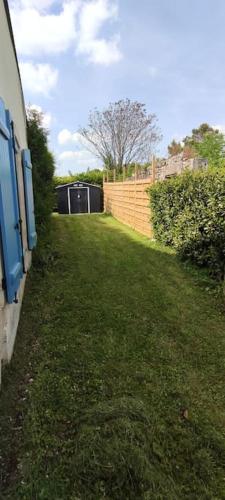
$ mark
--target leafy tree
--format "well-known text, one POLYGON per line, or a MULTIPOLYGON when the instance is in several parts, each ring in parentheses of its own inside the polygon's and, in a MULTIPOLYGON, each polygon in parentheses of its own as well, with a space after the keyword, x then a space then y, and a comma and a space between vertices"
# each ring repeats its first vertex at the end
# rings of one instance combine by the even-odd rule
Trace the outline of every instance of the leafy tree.
POLYGON ((197 156, 208 159, 209 165, 213 167, 222 167, 225 163, 225 139, 223 134, 206 123, 202 123, 199 127, 192 130, 192 136, 186 136, 183 140, 184 145, 173 140, 168 147, 168 151, 170 155, 174 155, 179 153, 183 151, 186 158, 192 158, 197 156))
POLYGON ((174 139, 168 147, 168 152, 170 156, 175 156, 183 152, 185 158, 193 158, 197 156, 197 154, 196 150, 192 145, 187 143, 185 145, 180 142, 176 142, 174 139))
POLYGON ((192 129, 192 135, 190 136, 186 136, 183 141, 185 146, 186 145, 187 145, 195 147, 197 143, 198 144, 202 142, 206 134, 217 135, 219 134, 219 130, 212 127, 208 124, 206 123, 202 123, 198 128, 194 129, 192 129))
POLYGON ((99 158, 102 160, 107 169, 117 168, 119 171, 125 165, 135 162, 140 162, 147 161, 152 153, 153 148, 161 138, 160 133, 156 125, 156 116, 153 114, 147 114, 144 104, 126 99, 110 104, 108 108, 102 111, 95 110, 90 113, 88 126, 79 131, 84 140, 87 148, 99 158))
POLYGON ((48 147, 48 133, 43 126, 43 115, 36 110, 28 108, 27 113, 27 121, 28 145, 31 151, 33 170, 34 203, 35 205, 35 214, 37 226, 47 226, 54 204, 53 183, 53 178, 55 166, 54 162, 54 158, 48 147))
POLYGON ((209 165, 213 167, 221 167, 224 163, 224 157, 225 143, 224 134, 220 133, 218 129, 215 129, 208 124, 204 123, 197 128, 192 130, 192 135, 189 137, 188 135, 184 140, 184 148, 190 147, 196 154, 198 156, 208 159, 209 165))
POLYGON ((192 146, 193 145, 186 144, 185 146, 184 144, 183 151, 184 157, 185 159, 189 159, 194 158, 198 156, 198 154, 196 150, 197 149, 192 146))
POLYGON ((199 156, 203 158, 208 158, 209 166, 219 168, 225 165, 225 139, 223 133, 217 133, 213 134, 211 133, 207 133, 201 142, 195 144, 195 148, 199 156))
POLYGON ((174 138, 169 146, 168 144, 168 152, 170 156, 173 156, 178 154, 182 152, 183 151, 183 147, 181 143, 176 141, 174 138))

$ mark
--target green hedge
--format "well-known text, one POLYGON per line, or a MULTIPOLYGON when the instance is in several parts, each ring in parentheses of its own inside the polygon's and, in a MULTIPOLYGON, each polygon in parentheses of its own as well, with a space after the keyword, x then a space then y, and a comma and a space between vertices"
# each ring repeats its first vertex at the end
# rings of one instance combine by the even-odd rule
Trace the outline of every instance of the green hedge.
POLYGON ((76 174, 72 176, 65 176, 59 177, 61 176, 55 176, 54 179, 54 187, 56 187, 60 185, 65 184, 76 181, 78 180, 82 182, 86 182, 92 184, 96 184, 102 186, 103 184, 103 172, 102 170, 94 169, 96 170, 91 170, 85 173, 76 174))
POLYGON ((42 121, 42 116, 37 110, 28 110, 27 125, 28 145, 31 151, 31 155, 33 168, 33 184, 34 194, 35 216, 38 233, 43 229, 48 227, 54 204, 53 181, 55 166, 54 158, 48 147, 48 133, 43 126, 42 121))
POLYGON ((150 196, 151 218, 153 225, 155 238, 167 245, 175 247, 182 258, 190 259, 200 266, 207 266, 213 274, 220 278, 224 279, 225 259, 225 169, 215 171, 211 170, 185 173, 172 179, 158 182, 148 190, 150 196))

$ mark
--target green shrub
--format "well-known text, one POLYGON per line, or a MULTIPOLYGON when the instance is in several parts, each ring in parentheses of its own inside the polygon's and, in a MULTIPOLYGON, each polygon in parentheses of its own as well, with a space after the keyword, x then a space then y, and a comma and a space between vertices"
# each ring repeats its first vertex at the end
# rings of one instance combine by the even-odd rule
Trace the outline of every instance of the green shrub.
POLYGON ((76 174, 71 176, 65 176, 59 177, 61 176, 55 176, 54 179, 54 187, 56 187, 60 185, 65 184, 76 181, 86 182, 92 184, 96 184, 102 186, 103 184, 103 171, 98 169, 94 169, 89 171, 85 173, 76 174))
POLYGON ((182 258, 189 259, 198 264, 196 265, 209 267, 210 271, 220 279, 224 279, 225 261, 225 169, 193 172, 187 172, 175 178, 159 182, 149 188, 148 192, 150 196, 150 205, 152 214, 151 218, 153 225, 155 238, 167 245, 171 245, 175 247, 182 258))
POLYGON ((34 194, 35 216, 38 233, 44 228, 48 226, 54 203, 53 182, 54 168, 55 170, 54 158, 48 147, 48 133, 42 123, 42 114, 37 111, 32 109, 28 109, 27 124, 28 144, 31 151, 31 155, 33 168, 33 184, 34 194))

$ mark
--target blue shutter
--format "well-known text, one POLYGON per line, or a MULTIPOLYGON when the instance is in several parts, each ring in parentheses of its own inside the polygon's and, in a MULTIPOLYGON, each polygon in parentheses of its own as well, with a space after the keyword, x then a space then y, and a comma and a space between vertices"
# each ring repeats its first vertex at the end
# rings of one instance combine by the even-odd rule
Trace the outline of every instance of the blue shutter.
POLYGON ((26 215, 27 227, 28 243, 28 247, 31 251, 36 245, 37 240, 37 236, 35 226, 34 203, 33 193, 32 170, 31 158, 29 149, 25 149, 22 153, 23 162, 24 184, 25 193, 26 215))
POLYGON ((12 303, 16 297, 17 292, 23 272, 22 259, 22 252, 20 232, 18 196, 17 193, 15 162, 13 144, 13 140, 10 117, 9 113, 5 111, 4 102, 0 98, 0 218, 1 244, 3 256, 4 275, 5 279, 7 302, 12 303))

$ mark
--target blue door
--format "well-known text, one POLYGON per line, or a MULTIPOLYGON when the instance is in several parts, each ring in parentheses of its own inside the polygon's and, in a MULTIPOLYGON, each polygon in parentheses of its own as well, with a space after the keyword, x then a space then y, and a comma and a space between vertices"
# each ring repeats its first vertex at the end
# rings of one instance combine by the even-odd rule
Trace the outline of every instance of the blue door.
POLYGON ((0 97, 0 227, 1 245, 3 257, 3 268, 7 300, 10 304, 16 299, 18 288, 23 274, 22 255, 22 249, 20 233, 19 209, 16 180, 16 169, 13 145, 13 140, 10 116, 8 112, 6 112, 3 100, 0 97))
POLYGON ((22 153, 23 166, 24 182, 25 195, 26 213, 27 228, 28 242, 28 247, 31 251, 36 245, 37 240, 37 236, 35 226, 34 202, 33 193, 32 170, 31 158, 29 149, 25 149, 22 153))

